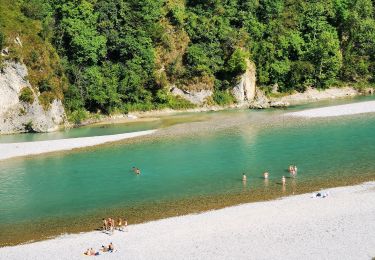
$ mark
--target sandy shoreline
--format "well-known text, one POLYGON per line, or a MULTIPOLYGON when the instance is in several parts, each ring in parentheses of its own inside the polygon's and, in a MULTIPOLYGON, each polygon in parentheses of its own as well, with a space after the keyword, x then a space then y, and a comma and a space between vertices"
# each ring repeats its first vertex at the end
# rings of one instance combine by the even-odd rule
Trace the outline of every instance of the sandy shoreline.
POLYGON ((310 109, 296 112, 289 113, 285 114, 289 116, 304 117, 311 118, 326 117, 330 117, 348 115, 367 113, 371 113, 375 112, 375 101, 365 101, 367 102, 362 102, 350 104, 340 105, 327 107, 310 109))
POLYGON ((53 140, 30 142, 12 143, 4 143, 0 144, 0 160, 9 159, 15 157, 34 155, 53 152, 70 150, 80 148, 94 146, 110 142, 114 142, 126 139, 131 138, 147 135, 154 133, 157 130, 146 130, 148 131, 143 131, 128 133, 111 135, 97 136, 87 137, 73 138, 53 140))
POLYGON ((72 235, 66 235, 50 240, 30 244, 0 248, 0 259, 85 259, 82 253, 86 249, 92 247, 97 249, 103 244, 114 243, 117 248, 117 252, 103 254, 97 257, 105 259, 370 259, 375 256, 375 182, 370 182, 359 185, 329 189, 329 196, 323 199, 319 198, 311 198, 311 194, 304 194, 266 202, 249 203, 194 215, 189 215, 129 226, 127 232, 116 232, 112 237, 97 231, 72 235))

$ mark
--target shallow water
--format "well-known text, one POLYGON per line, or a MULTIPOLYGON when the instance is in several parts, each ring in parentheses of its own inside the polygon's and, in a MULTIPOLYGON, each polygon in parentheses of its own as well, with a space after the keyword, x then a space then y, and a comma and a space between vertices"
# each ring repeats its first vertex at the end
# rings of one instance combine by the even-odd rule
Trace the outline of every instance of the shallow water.
POLYGON ((375 114, 370 114, 314 120, 308 119, 291 120, 283 116, 284 110, 260 112, 245 111, 226 111, 196 116, 196 122, 181 124, 159 130, 158 136, 70 153, 64 153, 10 160, 0 162, 0 232, 9 234, 0 238, 1 244, 24 240, 20 239, 23 233, 12 234, 9 230, 9 226, 30 233, 30 229, 25 228, 33 222, 55 231, 48 235, 64 232, 68 225, 76 225, 76 231, 85 223, 92 227, 92 222, 100 223, 100 217, 109 214, 118 214, 131 218, 133 222, 166 216, 242 202, 271 198, 285 194, 291 194, 327 186, 343 185, 375 178, 375 167, 375 114), (297 178, 292 180, 286 170, 289 164, 296 164, 299 168, 297 178), (267 184, 261 177, 264 170, 270 171, 270 178, 267 184), (132 166, 140 167, 142 174, 138 177, 131 172, 132 166), (287 176, 287 185, 284 189, 280 183, 282 175, 287 176), (241 179, 243 171, 247 175, 248 181, 244 186, 241 179))

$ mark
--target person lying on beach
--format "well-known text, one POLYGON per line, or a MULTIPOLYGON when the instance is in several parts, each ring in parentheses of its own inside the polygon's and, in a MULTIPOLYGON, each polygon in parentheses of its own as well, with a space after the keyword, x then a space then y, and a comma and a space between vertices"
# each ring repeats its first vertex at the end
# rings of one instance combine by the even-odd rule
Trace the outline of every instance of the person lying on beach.
POLYGON ((84 255, 91 256, 95 256, 99 255, 99 252, 96 252, 92 247, 91 249, 87 249, 84 253, 84 255))
POLYGON ((103 252, 109 252, 107 251, 109 250, 107 246, 106 248, 103 244, 100 250, 103 252))

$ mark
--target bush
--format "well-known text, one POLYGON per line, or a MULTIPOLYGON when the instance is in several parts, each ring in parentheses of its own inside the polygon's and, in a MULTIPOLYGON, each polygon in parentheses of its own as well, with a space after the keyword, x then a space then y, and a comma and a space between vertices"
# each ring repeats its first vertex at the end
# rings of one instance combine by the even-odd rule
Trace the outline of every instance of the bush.
POLYGON ((29 87, 24 87, 21 91, 19 96, 19 100, 24 102, 32 104, 34 101, 34 95, 32 91, 29 87))
POLYGON ((73 122, 75 124, 79 124, 88 117, 88 113, 83 109, 79 109, 72 112, 68 113, 68 117, 69 121, 73 122))
POLYGON ((215 103, 222 106, 229 105, 234 103, 234 97, 227 91, 216 90, 213 95, 213 99, 215 103))
POLYGON ((52 87, 50 83, 47 79, 45 79, 41 80, 38 84, 39 90, 42 94, 42 92, 47 92, 52 90, 52 87))
POLYGON ((246 61, 246 57, 248 56, 245 52, 240 49, 236 49, 232 54, 229 60, 228 61, 228 71, 234 75, 238 75, 244 73, 246 70, 247 66, 246 61))
POLYGON ((46 17, 47 17, 50 12, 52 12, 51 6, 47 3, 43 3, 46 1, 40 0, 30 0, 24 2, 21 8, 22 13, 28 18, 41 20, 46 17))
POLYGON ((179 110, 184 109, 188 109, 193 108, 196 106, 190 102, 186 100, 181 97, 175 96, 170 96, 168 103, 168 107, 179 110))
POLYGON ((26 132, 30 133, 34 133, 36 132, 33 128, 33 122, 31 121, 27 122, 29 123, 24 124, 24 128, 26 132))

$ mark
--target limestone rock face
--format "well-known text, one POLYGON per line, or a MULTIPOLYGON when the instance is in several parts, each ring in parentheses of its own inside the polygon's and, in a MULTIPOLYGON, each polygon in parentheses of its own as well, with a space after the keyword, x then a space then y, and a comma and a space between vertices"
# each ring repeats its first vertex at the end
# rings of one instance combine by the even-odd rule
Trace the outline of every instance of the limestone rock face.
POLYGON ((247 65, 247 68, 245 72, 240 78, 240 79, 237 85, 232 89, 232 93, 238 103, 241 104, 245 103, 250 102, 254 99, 256 90, 256 68, 254 63, 249 60, 246 61, 247 65))
POLYGON ((254 100, 250 102, 249 107, 255 109, 262 109, 269 108, 270 106, 270 101, 262 90, 258 89, 257 88, 255 98, 254 100))
POLYGON ((212 90, 208 90, 204 89, 197 91, 188 91, 180 89, 174 86, 174 87, 171 88, 171 93, 176 96, 179 96, 189 101, 194 104, 198 105, 202 105, 206 100, 209 97, 213 94, 212 90))
POLYGON ((20 101, 19 97, 20 93, 23 88, 28 88, 32 89, 26 78, 28 74, 26 66, 24 64, 13 62, 6 62, 3 70, 0 74, 0 134, 6 134, 30 131, 41 132, 48 132, 58 130, 59 125, 63 124, 66 118, 64 108, 60 100, 54 100, 47 111, 45 111, 38 101, 38 94, 33 91, 34 99, 32 104, 26 102, 20 101))

